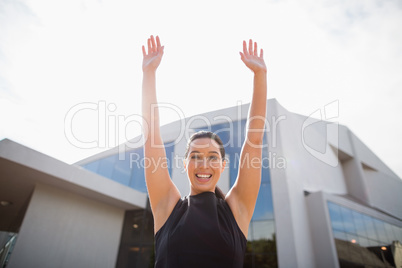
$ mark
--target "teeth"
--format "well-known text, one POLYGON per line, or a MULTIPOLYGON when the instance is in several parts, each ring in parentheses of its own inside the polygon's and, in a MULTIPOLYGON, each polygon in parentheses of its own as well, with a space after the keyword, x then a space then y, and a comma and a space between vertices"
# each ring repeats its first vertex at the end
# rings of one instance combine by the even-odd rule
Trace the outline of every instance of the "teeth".
POLYGON ((202 178, 209 178, 213 175, 201 174, 196 174, 197 177, 202 178))

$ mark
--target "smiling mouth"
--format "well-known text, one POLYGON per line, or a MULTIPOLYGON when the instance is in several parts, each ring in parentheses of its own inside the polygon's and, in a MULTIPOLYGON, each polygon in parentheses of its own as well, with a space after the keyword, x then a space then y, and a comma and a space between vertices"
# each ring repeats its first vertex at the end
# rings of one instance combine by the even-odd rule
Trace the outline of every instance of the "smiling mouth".
POLYGON ((208 179, 212 177, 212 174, 196 174, 196 177, 200 179, 208 179))

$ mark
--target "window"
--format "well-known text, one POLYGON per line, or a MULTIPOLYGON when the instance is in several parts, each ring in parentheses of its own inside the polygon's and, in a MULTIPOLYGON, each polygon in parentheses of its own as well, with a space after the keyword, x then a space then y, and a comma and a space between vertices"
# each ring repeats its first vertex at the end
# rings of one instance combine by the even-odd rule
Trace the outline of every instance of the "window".
POLYGON ((393 248, 402 254, 402 249, 400 245, 402 238, 399 234, 402 229, 398 227, 368 215, 350 209, 328 201, 328 208, 330 216, 331 224, 339 261, 341 267, 356 267, 360 265, 380 267, 395 267, 395 262, 391 248, 393 248))
MULTIPOLYGON (((144 172, 144 166, 148 164, 144 159, 143 147, 128 151, 123 154, 117 154, 100 159, 83 165, 83 168, 120 183, 142 192, 146 193, 147 191, 144 172)), ((168 162, 168 168, 169 174, 172 174, 174 151, 174 142, 167 142, 165 145, 165 149, 168 162)))

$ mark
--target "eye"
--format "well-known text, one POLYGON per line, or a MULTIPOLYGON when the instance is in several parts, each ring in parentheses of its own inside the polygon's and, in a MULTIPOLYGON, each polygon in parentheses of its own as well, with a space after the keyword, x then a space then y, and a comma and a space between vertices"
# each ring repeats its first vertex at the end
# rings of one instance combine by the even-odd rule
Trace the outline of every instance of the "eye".
POLYGON ((209 160, 218 160, 218 157, 214 155, 213 155, 209 157, 209 160))
POLYGON ((196 160, 200 158, 198 155, 193 154, 190 159, 195 159, 196 160))

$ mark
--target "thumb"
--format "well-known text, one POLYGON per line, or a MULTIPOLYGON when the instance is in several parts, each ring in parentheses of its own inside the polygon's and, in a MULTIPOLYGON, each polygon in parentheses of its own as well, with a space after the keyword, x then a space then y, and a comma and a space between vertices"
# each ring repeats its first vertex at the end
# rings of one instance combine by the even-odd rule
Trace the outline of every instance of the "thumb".
POLYGON ((239 52, 239 53, 241 57, 241 59, 244 63, 245 58, 244 54, 241 52, 239 52))

